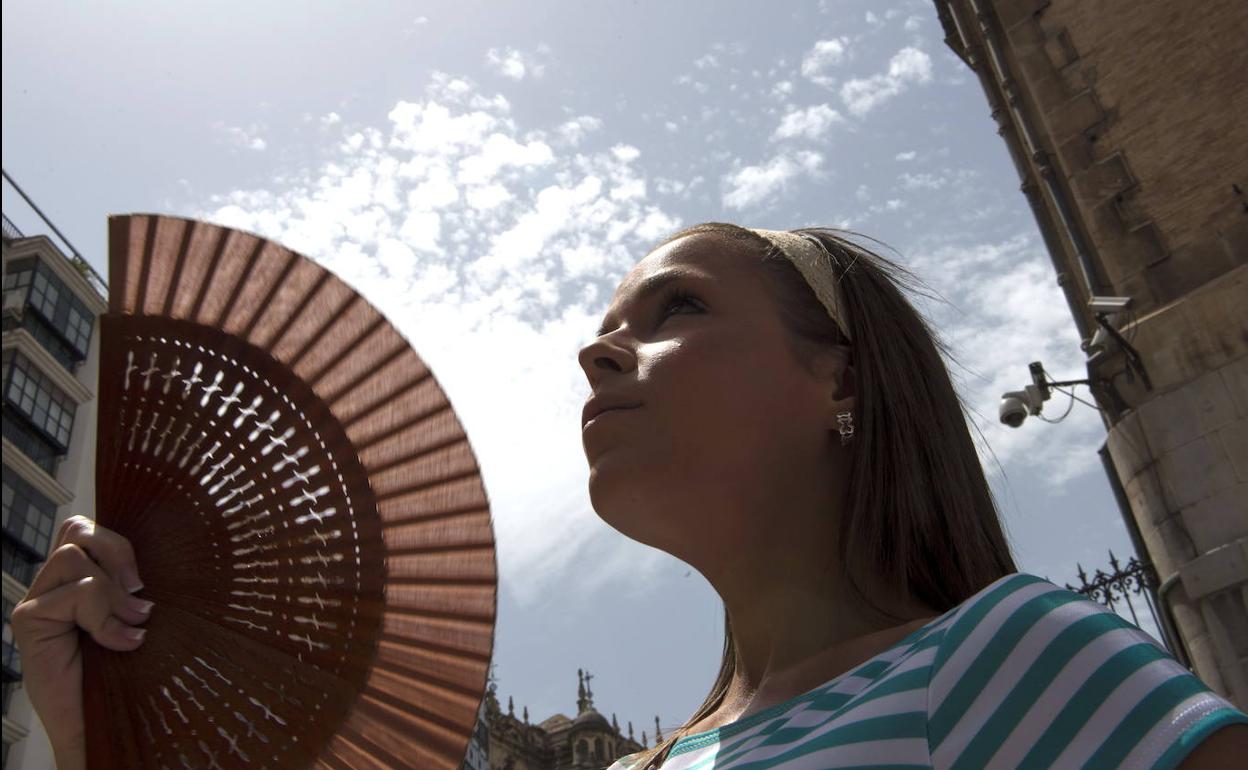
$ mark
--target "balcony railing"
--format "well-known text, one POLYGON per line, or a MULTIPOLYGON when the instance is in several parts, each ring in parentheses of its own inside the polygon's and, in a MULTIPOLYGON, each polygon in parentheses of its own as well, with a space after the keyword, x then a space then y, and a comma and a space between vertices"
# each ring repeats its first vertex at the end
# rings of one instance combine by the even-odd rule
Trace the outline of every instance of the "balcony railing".
POLYGON ((1160 603, 1157 595, 1158 581, 1155 571, 1151 565, 1132 556, 1125 565, 1121 564, 1115 555, 1110 550, 1109 560, 1112 571, 1108 573, 1098 568, 1091 577, 1086 572, 1081 564, 1077 564, 1080 586, 1064 585, 1068 590, 1077 592, 1119 614, 1125 609, 1136 626, 1141 628, 1143 619, 1147 617, 1160 633, 1163 643, 1173 656, 1185 665, 1189 665, 1187 653, 1168 608, 1160 603), (1136 606, 1137 602, 1142 605, 1138 613, 1136 606), (1149 613, 1143 616, 1144 609, 1149 613))
POLYGON ((71 263, 75 268, 100 296, 103 299, 107 300, 108 296, 108 286, 107 282, 87 261, 75 253, 70 259, 71 263))
POLYGON ((5 241, 13 240, 24 236, 20 229, 5 215, 0 214, 3 218, 3 237, 5 241))
MULTIPOLYGON (((3 177, 30 207, 69 250, 70 262, 99 295, 103 299, 108 300, 108 283, 81 255, 61 232, 4 169, 3 177)), ((6 241, 25 236, 8 217, 3 216, 3 234, 6 241)))

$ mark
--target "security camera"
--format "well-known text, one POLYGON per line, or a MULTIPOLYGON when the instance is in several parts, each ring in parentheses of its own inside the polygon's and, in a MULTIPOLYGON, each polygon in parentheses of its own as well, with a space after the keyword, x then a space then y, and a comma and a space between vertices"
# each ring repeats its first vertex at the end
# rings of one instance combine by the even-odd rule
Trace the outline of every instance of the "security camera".
POLYGON ((1111 314, 1120 312, 1126 309, 1132 301, 1132 297, 1102 296, 1092 296, 1089 300, 1089 307, 1095 313, 1102 313, 1111 314))
POLYGON ((1036 415, 1040 414, 1047 393, 1036 385, 1029 385, 1022 391, 1011 391, 1003 394, 999 409, 999 417, 1001 422, 1009 427, 1016 428, 1020 427, 1028 415, 1036 415))
POLYGON ((1003 394, 999 410, 1000 420, 1004 424, 1014 428, 1020 427, 1028 414, 1025 392, 1013 391, 1003 394))
POLYGON ((1096 316, 1098 325, 1092 337, 1084 342, 1081 346, 1089 358, 1090 362, 1095 363, 1115 349, 1116 341, 1110 333, 1110 327, 1117 323, 1117 314, 1126 310, 1132 302, 1131 297, 1101 296, 1091 296, 1088 305, 1096 316))

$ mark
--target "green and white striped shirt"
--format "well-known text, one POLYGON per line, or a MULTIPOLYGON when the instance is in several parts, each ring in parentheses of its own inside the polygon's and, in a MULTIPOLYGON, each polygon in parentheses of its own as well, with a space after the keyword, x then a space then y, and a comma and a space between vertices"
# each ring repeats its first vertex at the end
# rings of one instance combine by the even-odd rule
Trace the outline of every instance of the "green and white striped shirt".
MULTIPOLYGON (((718 729, 681 737, 669 754, 661 770, 829 770, 833 768, 1174 768, 1201 741, 1220 727, 1248 719, 1179 664, 1148 635, 1106 608, 1038 577, 1020 573, 1003 577, 877 656, 805 694, 718 729)), ((632 770, 640 754, 620 758, 609 770, 632 770)))

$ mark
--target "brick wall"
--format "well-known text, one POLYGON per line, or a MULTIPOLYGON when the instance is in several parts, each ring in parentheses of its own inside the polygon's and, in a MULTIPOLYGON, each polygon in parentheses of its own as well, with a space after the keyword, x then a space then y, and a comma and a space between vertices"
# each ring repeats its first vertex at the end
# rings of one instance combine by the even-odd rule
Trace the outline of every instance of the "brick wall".
MULTIPOLYGON (((1134 317, 1116 322, 1143 358, 1154 387, 1124 377, 1121 352, 1090 367, 1091 376, 1111 381, 1122 400, 1107 408, 1109 450, 1150 558, 1167 587, 1165 597, 1196 671, 1216 690, 1248 708, 1248 301, 1248 89, 1243 86, 1248 65, 1248 1, 1204 0, 1196 4, 1157 0, 935 0, 952 48, 976 69, 1016 161, 1058 268, 1075 273, 1076 252, 1061 222, 1066 209, 1075 237, 1084 240, 1094 261, 1092 293, 1130 296, 1134 317)), ((1075 287, 1077 315, 1088 287, 1075 287)))
POLYGON ((1248 66, 1248 4, 1239 0, 1209 0, 1184 4, 1154 0, 998 0, 991 5, 1003 30, 1010 63, 1047 149, 1055 154, 1059 171, 1112 292, 1136 298, 1136 309, 1145 311, 1168 303, 1248 259, 1248 155, 1241 136, 1248 121, 1248 90, 1239 85, 1248 66))

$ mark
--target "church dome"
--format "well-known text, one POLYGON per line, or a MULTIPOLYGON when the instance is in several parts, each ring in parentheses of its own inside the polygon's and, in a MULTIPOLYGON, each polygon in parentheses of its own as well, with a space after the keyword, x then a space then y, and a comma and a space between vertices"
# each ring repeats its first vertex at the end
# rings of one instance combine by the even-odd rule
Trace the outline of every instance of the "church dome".
POLYGON ((572 724, 572 731, 577 731, 585 729, 597 729, 611 733, 612 728, 610 724, 603 715, 595 710, 591 709, 578 715, 572 724))

